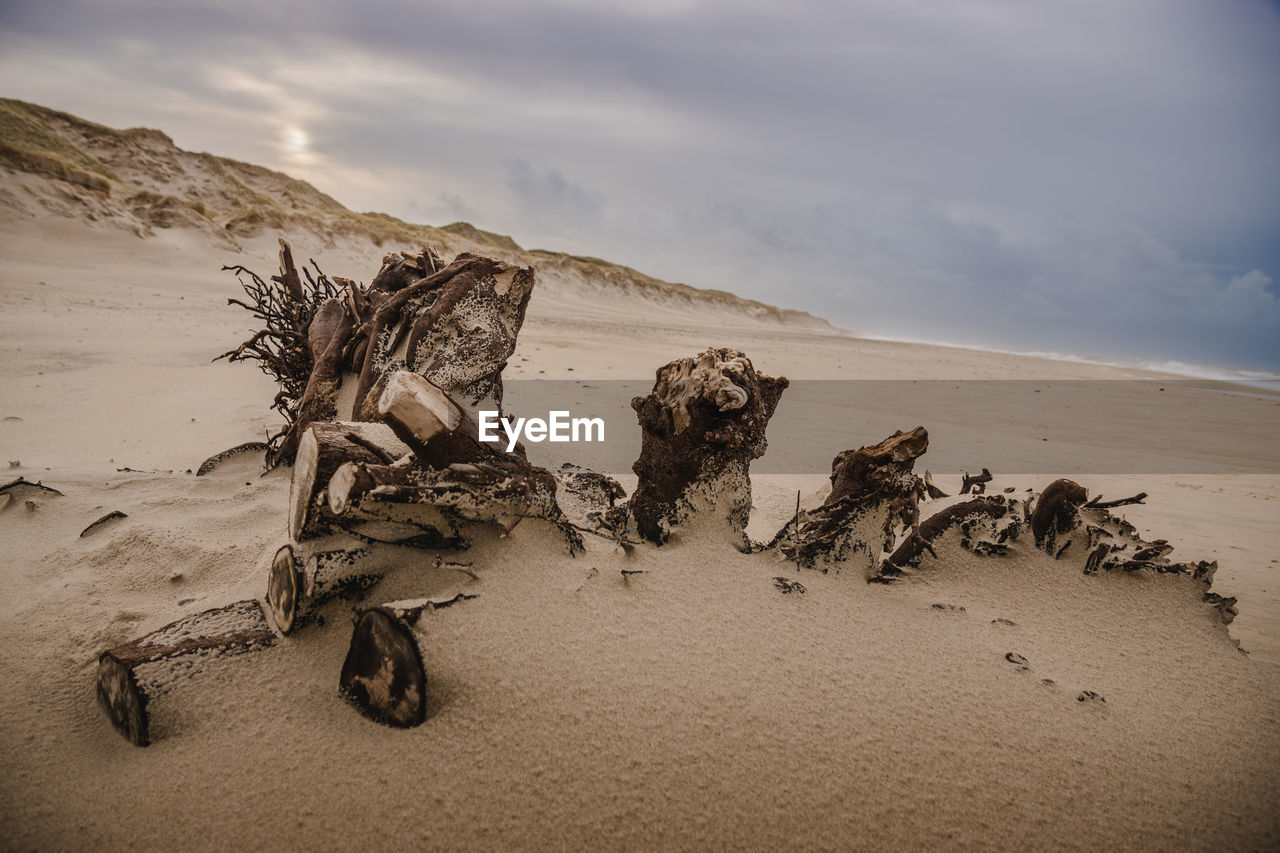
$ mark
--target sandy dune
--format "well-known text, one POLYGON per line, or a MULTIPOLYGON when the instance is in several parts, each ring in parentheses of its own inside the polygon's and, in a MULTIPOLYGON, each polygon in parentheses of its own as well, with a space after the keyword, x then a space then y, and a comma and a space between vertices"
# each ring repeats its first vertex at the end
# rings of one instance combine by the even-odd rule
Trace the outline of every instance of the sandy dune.
MULTIPOLYGON (((0 601, 0 655, 7 677, 0 724, 0 821, 8 849, 158 848, 302 850, 375 845, 456 848, 986 847, 1270 848, 1280 844, 1280 595, 1273 541, 1280 484, 1278 452, 1258 460, 1258 472, 1077 476, 1092 491, 1114 496, 1149 491, 1149 503, 1124 510, 1145 535, 1169 539, 1180 559, 1218 559, 1214 591, 1238 596, 1240 616, 1226 629, 1189 579, 1141 574, 1090 577, 1025 545, 1006 558, 975 558, 957 547, 892 587, 739 554, 694 526, 666 547, 625 556, 601 540, 573 559, 548 527, 525 522, 504 540, 486 532, 468 553, 479 577, 411 564, 372 592, 376 600, 471 591, 480 597, 435 615, 421 630, 434 689, 426 725, 396 732, 360 718, 335 691, 348 636, 349 607, 330 606, 326 622, 250 656, 202 660, 153 708, 154 745, 138 750, 117 736, 95 704, 91 681, 98 652, 189 613, 264 593, 266 567, 284 535, 287 470, 260 477, 256 459, 242 459, 199 479, 186 473, 212 452, 263 435, 274 387, 251 367, 209 361, 244 337, 247 317, 224 303, 237 287, 221 263, 273 268, 271 237, 244 239, 245 255, 179 228, 145 239, 71 220, 9 216, 0 274, 4 362, 0 392, 0 460, 66 494, 0 509, 7 595, 0 601), (782 595, 772 581, 778 574, 802 581, 806 593, 782 595), (128 515, 79 537, 86 524, 114 509, 128 515), (1011 651, 1028 659, 1026 672, 1005 659, 1011 651)), ((539 280, 510 378, 645 379, 662 363, 713 344, 742 347, 761 370, 798 379, 1142 379, 1136 371, 854 338, 832 330, 754 318, 737 309, 614 292, 551 270, 539 280)), ((1226 445, 1274 432, 1278 400, 1262 393, 1229 401, 1170 381, 1163 406, 1226 445)), ((756 476, 752 533, 767 537, 792 513, 796 493, 820 494, 823 475, 756 476)), ((384 250, 364 241, 311 242, 299 232, 294 247, 330 272, 368 280, 384 250)), ((993 410, 986 440, 1017 442, 1016 412, 993 410)), ((1050 475, 999 470, 992 489, 1043 487, 1050 475)), ((935 448, 977 439, 942 421, 929 425, 935 448)), ((884 438, 835 428, 831 453, 884 438)), ((954 492, 960 471, 942 470, 937 479, 954 492)))

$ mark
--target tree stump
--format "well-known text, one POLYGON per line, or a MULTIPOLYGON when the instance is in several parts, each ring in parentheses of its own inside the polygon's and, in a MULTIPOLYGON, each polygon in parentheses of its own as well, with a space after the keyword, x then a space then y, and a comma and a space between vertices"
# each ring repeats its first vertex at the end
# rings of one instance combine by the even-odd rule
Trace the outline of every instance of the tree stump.
POLYGON ((1030 525, 1037 546, 1055 554, 1055 545, 1058 537, 1075 529, 1081 523, 1079 509, 1087 501, 1087 491, 1082 485, 1068 479, 1058 479, 1049 484, 1040 495, 1036 502, 1031 516, 1030 525))
POLYGON ((379 274, 379 280, 403 286, 379 301, 358 333, 368 339, 355 396, 354 413, 358 419, 374 420, 382 382, 397 368, 416 372, 444 390, 464 408, 501 410, 502 392, 501 371, 513 352, 535 281, 533 270, 518 268, 494 259, 463 253, 442 270, 404 284, 403 268, 379 274))
POLYGON ((766 452, 765 430, 788 380, 757 373, 743 352, 714 347, 695 357, 676 360, 659 369, 652 393, 632 400, 642 431, 641 455, 632 468, 640 480, 629 504, 641 538, 659 544, 666 542, 672 529, 695 512, 709 512, 725 520, 732 536, 744 544, 751 502, 749 463, 766 452))
POLYGON ((287 419, 283 428, 268 440, 268 467, 291 462, 307 430, 313 423, 343 420, 378 421, 377 404, 390 374, 403 368, 423 375, 469 411, 482 408, 502 410, 501 371, 514 350, 535 280, 533 271, 464 252, 446 267, 434 251, 388 256, 369 288, 295 268, 288 244, 281 240, 281 273, 266 281, 242 267, 227 267, 251 280, 242 283, 249 301, 229 300, 251 311, 264 326, 241 346, 219 358, 258 361, 263 371, 277 380, 281 388, 273 406, 287 419))
POLYGON ((798 511, 796 517, 779 531, 767 547, 776 547, 783 556, 806 568, 822 565, 825 573, 830 567, 853 564, 867 580, 876 576, 880 566, 881 554, 892 547, 896 523, 913 510, 926 489, 912 473, 915 460, 927 451, 928 432, 920 426, 908 432, 898 431, 877 444, 842 452, 833 459, 830 479, 832 488, 824 503, 817 509, 798 511))

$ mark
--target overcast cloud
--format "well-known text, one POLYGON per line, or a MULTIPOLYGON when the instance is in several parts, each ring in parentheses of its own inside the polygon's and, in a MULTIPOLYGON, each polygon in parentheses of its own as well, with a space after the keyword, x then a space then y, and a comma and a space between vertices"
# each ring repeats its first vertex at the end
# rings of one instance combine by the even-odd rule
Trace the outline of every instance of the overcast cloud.
POLYGON ((1280 368, 1280 19, 1275 3, 1216 0, 762 3, 740 2, 367 2, 51 2, 0 5, 0 76, 5 94, 60 108, 112 126, 159 126, 183 146, 261 163, 309 180, 348 205, 438 225, 462 217, 530 246, 603 256, 658 276, 806 309, 867 333, 1006 347, 1280 368))

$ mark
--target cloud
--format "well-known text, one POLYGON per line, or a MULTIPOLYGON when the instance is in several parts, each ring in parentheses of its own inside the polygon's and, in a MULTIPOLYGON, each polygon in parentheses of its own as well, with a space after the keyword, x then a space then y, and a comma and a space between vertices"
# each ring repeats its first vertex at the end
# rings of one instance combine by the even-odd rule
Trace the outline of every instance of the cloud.
POLYGON ((228 2, 51 2, 0 7, 0 70, 13 93, 113 125, 159 125, 182 144, 293 171, 353 207, 416 217, 466 218, 527 243, 609 257, 656 275, 800 307, 864 330, 987 344, 1279 365, 1276 282, 1280 280, 1280 114, 1272 106, 1280 84, 1280 22, 1273 4, 1188 0, 1091 0, 1051 5, 992 0, 940 5, 916 0, 800 1, 782 6, 749 0, 670 0, 660 6, 551 0, 523 3, 287 0, 245 13, 228 2))
POLYGON ((524 211, 533 218, 547 218, 561 221, 568 224, 582 224, 598 214, 604 203, 603 197, 597 192, 571 181, 557 169, 536 169, 522 158, 514 157, 506 161, 506 185, 513 192, 524 211))

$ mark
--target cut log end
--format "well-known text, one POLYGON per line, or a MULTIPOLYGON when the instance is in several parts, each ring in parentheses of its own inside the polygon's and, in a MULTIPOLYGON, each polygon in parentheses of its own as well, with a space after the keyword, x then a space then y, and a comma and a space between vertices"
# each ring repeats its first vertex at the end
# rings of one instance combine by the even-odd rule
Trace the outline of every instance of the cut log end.
POLYGON ((299 578, 292 547, 287 545, 279 549, 273 561, 270 572, 267 599, 275 624, 282 634, 288 634, 293 628, 299 602, 299 578))
POLYGON ((369 718, 390 726, 405 728, 421 725, 426 715, 426 675, 418 645, 411 628, 402 620, 383 608, 372 608, 359 613, 350 646, 340 677, 340 691, 369 718))
POLYGON ((463 422, 463 413, 443 390, 418 374, 407 371, 398 371, 389 377, 378 401, 378 412, 383 421, 390 425, 400 439, 410 446, 422 457, 427 443, 436 436, 455 431, 463 422))
POLYGON ((115 729, 126 739, 136 746, 149 746, 149 730, 145 699, 130 668, 109 653, 105 653, 99 658, 96 698, 115 729))
POLYGON ((359 463, 347 462, 340 466, 330 480, 327 490, 327 500, 330 511, 337 516, 345 514, 352 501, 373 486, 372 479, 359 463))
POLYGON ((314 432, 308 429, 302 436, 296 454, 291 482, 289 513, 289 536, 296 540, 300 539, 304 530, 316 480, 319 451, 318 441, 314 432))

